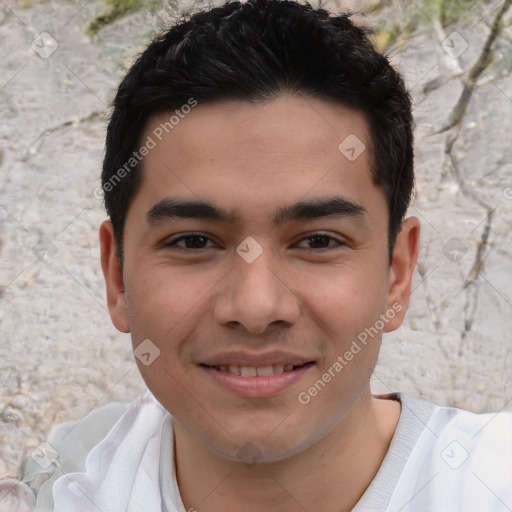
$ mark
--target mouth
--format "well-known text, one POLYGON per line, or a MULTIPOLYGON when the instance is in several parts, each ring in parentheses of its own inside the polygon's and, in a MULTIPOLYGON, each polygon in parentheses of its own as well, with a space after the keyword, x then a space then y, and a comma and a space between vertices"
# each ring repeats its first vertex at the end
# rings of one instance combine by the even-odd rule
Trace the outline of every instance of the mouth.
POLYGON ((211 365, 201 364, 201 366, 215 370, 219 372, 245 377, 270 377, 281 374, 293 372, 315 364, 312 360, 304 364, 298 365, 287 364, 289 365, 275 364, 258 367, 235 365, 211 365))
POLYGON ((212 382, 231 394, 243 398, 271 398, 291 389, 298 384, 316 363, 312 360, 301 365, 302 361, 295 361, 299 364, 269 364, 265 362, 265 366, 251 366, 232 364, 222 364, 208 365, 203 363, 198 365, 212 382))

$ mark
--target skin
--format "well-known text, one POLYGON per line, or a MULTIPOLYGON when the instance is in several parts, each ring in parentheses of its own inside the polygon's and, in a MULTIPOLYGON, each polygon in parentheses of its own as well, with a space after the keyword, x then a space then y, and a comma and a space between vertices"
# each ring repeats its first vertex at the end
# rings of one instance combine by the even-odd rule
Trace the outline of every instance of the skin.
MULTIPOLYGON (((350 134, 354 134, 369 147, 369 130, 365 117, 357 110, 315 99, 284 94, 259 104, 229 100, 195 107, 145 158, 142 184, 130 205, 125 224, 124 267, 122 272, 116 256, 112 225, 106 220, 100 227, 101 257, 111 318, 118 331, 130 332, 134 348, 149 338, 162 352, 149 367, 137 362, 142 375, 152 393, 174 417, 177 477, 185 509, 196 508, 199 512, 279 510, 283 512, 314 510, 329 512, 351 510, 374 477, 388 449, 400 415, 399 402, 372 397, 369 383, 380 349, 381 331, 305 406, 297 400, 298 394, 309 389, 349 348, 354 339, 396 304, 402 309, 384 325, 384 333, 397 329, 402 322, 409 302, 413 272, 417 257, 420 227, 417 218, 405 219, 389 265, 387 243, 387 205, 385 195, 371 180, 369 151, 365 151, 354 161, 349 161, 337 147, 350 134), (246 350, 261 353, 279 348, 316 362, 299 381, 277 395, 265 398, 239 397, 219 386, 197 364, 206 358, 227 350, 246 350), (195 219, 168 219, 151 226, 146 216, 151 207, 168 196, 208 200, 239 214, 242 222, 236 226, 195 219), (335 193, 365 208, 364 216, 295 221, 275 227, 269 215, 278 207, 306 200, 330 197, 335 193), (264 250, 254 262, 248 264, 234 249, 251 235, 264 250), (162 243, 191 232, 209 237, 197 250, 182 240, 177 246, 163 247, 162 243), (249 465, 240 460, 239 451, 248 445, 257 455, 257 464, 249 465), (333 238, 316 242, 306 238, 319 231, 333 238)), ((168 115, 151 118, 143 136, 143 141, 168 115)))

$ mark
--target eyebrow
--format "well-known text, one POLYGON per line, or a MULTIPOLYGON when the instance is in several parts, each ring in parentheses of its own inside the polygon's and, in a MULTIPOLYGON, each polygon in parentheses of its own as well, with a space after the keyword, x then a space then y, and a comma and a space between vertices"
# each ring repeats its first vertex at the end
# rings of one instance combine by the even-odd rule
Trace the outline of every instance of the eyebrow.
MULTIPOLYGON (((222 223, 232 226, 239 226, 243 218, 236 212, 227 210, 209 201, 192 201, 168 197, 153 205, 145 216, 150 225, 155 225, 163 221, 175 219, 196 219, 222 223)), ((360 220, 368 214, 367 210, 362 206, 339 196, 299 202, 293 204, 277 208, 271 217, 273 225, 278 226, 288 222, 304 220, 306 221, 324 218, 352 218, 360 220)))

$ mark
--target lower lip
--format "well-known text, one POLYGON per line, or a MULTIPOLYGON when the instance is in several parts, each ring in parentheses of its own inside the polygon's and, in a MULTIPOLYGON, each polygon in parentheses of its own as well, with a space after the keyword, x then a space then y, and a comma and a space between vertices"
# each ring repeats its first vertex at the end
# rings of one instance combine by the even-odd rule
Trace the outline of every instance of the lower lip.
POLYGON ((314 365, 312 363, 299 368, 279 374, 271 376, 253 377, 245 377, 217 370, 211 367, 201 366, 199 367, 220 385, 235 395, 241 397, 257 398, 274 396, 290 387, 303 377, 306 372, 314 365))

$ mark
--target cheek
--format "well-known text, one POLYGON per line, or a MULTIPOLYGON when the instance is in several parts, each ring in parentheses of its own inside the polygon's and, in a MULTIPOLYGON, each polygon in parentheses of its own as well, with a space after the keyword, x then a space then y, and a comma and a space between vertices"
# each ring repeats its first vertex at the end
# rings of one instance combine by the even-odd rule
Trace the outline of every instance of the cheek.
POLYGON ((331 325, 333 332, 341 335, 345 338, 348 333, 352 336, 357 335, 360 330, 373 325, 381 313, 385 310, 387 300, 387 275, 383 269, 373 268, 367 268, 361 269, 354 266, 339 270, 330 268, 328 273, 321 275, 317 273, 313 278, 304 283, 303 295, 308 302, 308 307, 331 325))
POLYGON ((314 386, 316 381, 324 377, 329 383, 315 403, 331 407, 343 396, 350 401, 355 400, 370 378, 377 360, 381 341, 381 326, 380 315, 385 312, 387 281, 382 270, 373 269, 362 272, 356 267, 348 271, 317 281, 319 292, 311 296, 310 308, 316 318, 315 322, 323 327, 324 339, 322 350, 323 357, 317 373, 308 384, 314 386))
POLYGON ((138 271, 135 278, 126 280, 127 307, 130 318, 134 343, 138 342, 141 337, 146 338, 154 337, 159 344, 166 342, 170 338, 175 338, 173 331, 174 327, 180 325, 195 308, 199 306, 204 293, 197 287, 197 280, 187 278, 175 271, 171 272, 165 269, 152 268, 150 272, 138 271))
POLYGON ((132 343, 134 350, 145 340, 150 340, 156 347, 157 358, 149 367, 136 360, 141 373, 148 386, 152 389, 162 386, 167 389, 171 386, 186 385, 187 374, 183 367, 189 363, 191 351, 190 335, 198 325, 198 318, 204 318, 208 313, 205 308, 209 305, 206 299, 207 291, 211 286, 201 285, 201 280, 195 279, 182 272, 155 267, 145 274, 142 269, 125 281, 128 313, 130 320, 132 343))

